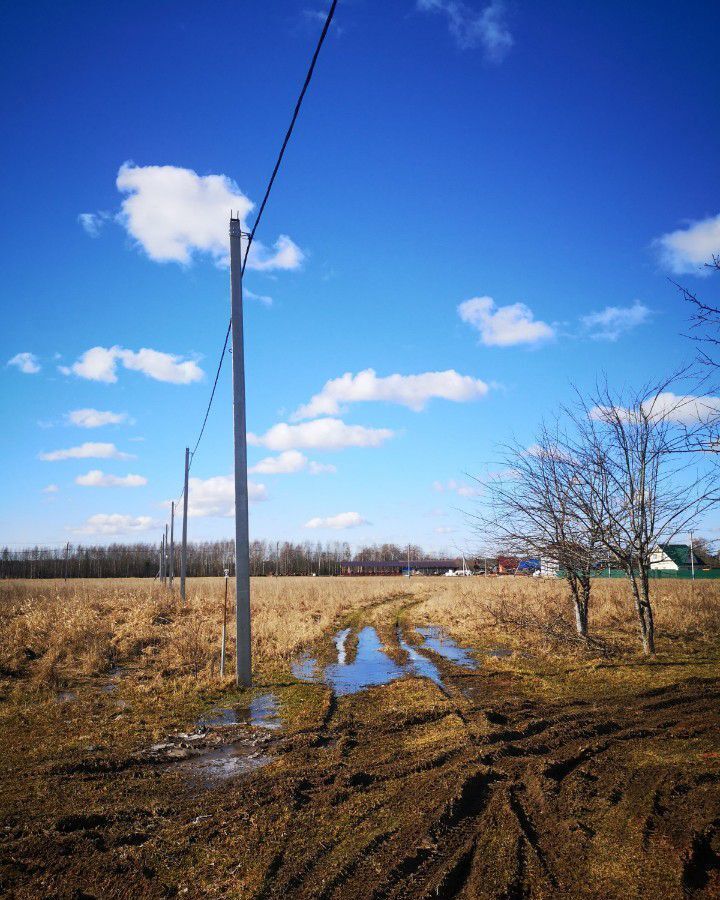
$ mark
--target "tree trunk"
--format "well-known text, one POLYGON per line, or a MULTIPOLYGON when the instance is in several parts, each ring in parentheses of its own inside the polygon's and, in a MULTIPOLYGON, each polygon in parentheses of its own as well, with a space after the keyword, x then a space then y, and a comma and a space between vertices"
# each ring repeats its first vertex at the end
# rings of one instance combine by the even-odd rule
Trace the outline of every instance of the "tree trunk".
POLYGON ((587 640, 588 612, 589 584, 586 587, 574 573, 568 573, 567 578, 570 589, 575 617, 576 630, 578 634, 583 640, 587 640))
POLYGON ((635 605, 638 616, 643 652, 647 655, 655 654, 654 635, 654 620, 649 591, 649 578, 646 571, 641 571, 639 585, 637 576, 633 570, 630 575, 635 605))

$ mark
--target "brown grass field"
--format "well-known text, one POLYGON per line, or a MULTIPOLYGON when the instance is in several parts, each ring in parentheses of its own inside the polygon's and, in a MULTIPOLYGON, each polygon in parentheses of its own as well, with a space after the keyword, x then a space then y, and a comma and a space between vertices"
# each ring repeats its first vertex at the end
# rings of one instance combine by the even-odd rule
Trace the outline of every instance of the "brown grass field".
POLYGON ((654 584, 658 654, 642 658, 626 584, 621 581, 596 581, 591 609, 592 645, 575 641, 564 586, 558 579, 492 578, 265 578, 252 582, 254 690, 236 693, 231 671, 219 678, 219 641, 224 587, 222 579, 190 580, 187 606, 159 585, 143 580, 0 582, 0 744, 2 756, 0 894, 16 898, 248 897, 349 898, 421 897, 720 898, 720 583, 663 580, 654 584), (332 635, 348 627, 347 658, 352 663, 361 627, 374 626, 392 665, 405 675, 351 694, 334 693, 324 680, 295 677, 290 664, 305 652, 316 657, 319 669, 337 659, 332 635), (424 647, 415 626, 437 626, 474 654, 479 665, 471 670, 424 647), (249 718, 249 704, 269 695, 277 702, 280 729, 249 718), (435 666, 435 681, 407 670, 413 647, 435 666), (229 719, 199 721, 218 707, 232 713, 229 719))

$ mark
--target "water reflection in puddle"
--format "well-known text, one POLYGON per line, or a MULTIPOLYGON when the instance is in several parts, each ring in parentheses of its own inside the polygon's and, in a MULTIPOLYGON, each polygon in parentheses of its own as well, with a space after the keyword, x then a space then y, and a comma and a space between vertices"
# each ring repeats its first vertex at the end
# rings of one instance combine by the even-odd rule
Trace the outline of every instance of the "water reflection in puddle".
POLYGON ((420 653, 403 639, 399 630, 398 632, 398 639, 401 649, 407 653, 410 661, 410 666, 415 674, 420 677, 427 677, 441 687, 442 682, 439 670, 432 661, 420 653))
MULTIPOLYGON (((392 660, 385 651, 375 628, 366 625, 359 633, 357 648, 353 661, 348 664, 346 643, 352 629, 345 628, 333 638, 338 654, 337 662, 326 666, 322 674, 322 680, 331 687, 336 695, 352 694, 371 686, 386 684, 407 674, 428 678, 437 684, 442 685, 440 672, 432 661, 406 642, 398 630, 399 647, 408 655, 408 664, 401 665, 392 660)), ((306 654, 293 664, 292 670, 295 677, 303 681, 318 682, 317 660, 306 654)))
POLYGON ((367 626, 359 632, 357 649, 353 663, 346 663, 345 641, 349 632, 347 628, 341 645, 336 638, 338 649, 338 662, 326 667, 323 677, 324 681, 329 684, 337 695, 351 694, 370 686, 385 684, 402 676, 404 670, 391 660, 384 651, 376 631, 373 627, 367 626))
POLYGON ((317 660, 308 653, 304 653, 299 659, 292 663, 291 669, 293 676, 299 680, 307 682, 316 682, 320 679, 317 673, 318 665, 317 660))
POLYGON ((254 698, 248 706, 242 707, 219 708, 212 710, 198 720, 197 725, 207 727, 220 727, 234 725, 246 722, 253 726, 269 729, 278 729, 281 725, 276 697, 272 694, 265 694, 254 698))
POLYGON ((194 778, 207 784, 231 778, 235 776, 253 771, 271 762, 271 757, 251 747, 236 745, 229 745, 186 760, 177 764, 177 769, 186 772, 194 778))
POLYGON ((424 639, 422 646, 459 665, 469 668, 477 668, 477 664, 468 650, 460 646, 435 625, 427 627, 419 627, 415 629, 424 639))

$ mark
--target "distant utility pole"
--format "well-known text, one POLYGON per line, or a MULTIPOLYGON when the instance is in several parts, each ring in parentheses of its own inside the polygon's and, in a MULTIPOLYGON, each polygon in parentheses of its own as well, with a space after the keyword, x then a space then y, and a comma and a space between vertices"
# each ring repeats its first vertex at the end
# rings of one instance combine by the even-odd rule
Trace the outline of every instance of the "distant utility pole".
POLYGON ((410 560, 410 544, 408 544, 407 551, 407 578, 411 577, 410 560))
POLYGON ((250 686, 252 681, 251 672, 251 640, 248 506, 246 423, 242 286, 242 236, 240 219, 230 217, 231 299, 232 335, 233 404, 235 469, 235 564, 236 586, 236 686, 250 686))
POLYGON ((695 580, 694 551, 693 550, 693 534, 694 533, 690 532, 690 556, 691 568, 692 580, 695 580))
POLYGON ((180 591, 183 602, 186 600, 186 581, 187 559, 187 529, 188 507, 188 492, 189 470, 190 453, 189 448, 185 448, 185 468, 184 483, 183 506, 182 544, 181 553, 180 584, 180 591))
POLYGON ((65 549, 64 568, 64 581, 67 582, 68 578, 69 551, 70 544, 68 542, 65 549))
POLYGON ((164 583, 165 571, 165 538, 164 533, 161 535, 160 556, 160 570, 159 577, 161 583, 164 583))
POLYGON ((175 506, 175 502, 171 501, 171 506, 170 543, 169 570, 169 584, 171 589, 173 588, 174 574, 174 528, 175 506))
POLYGON ((169 557, 168 546, 168 523, 165 524, 164 543, 165 564, 164 577, 164 581, 166 588, 168 581, 169 557))

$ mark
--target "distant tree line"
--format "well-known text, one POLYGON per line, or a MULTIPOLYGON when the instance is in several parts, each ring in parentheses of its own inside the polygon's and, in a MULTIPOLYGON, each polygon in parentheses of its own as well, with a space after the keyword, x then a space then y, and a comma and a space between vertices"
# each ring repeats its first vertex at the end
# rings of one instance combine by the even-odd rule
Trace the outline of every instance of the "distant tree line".
MULTIPOLYGON (((37 546, 18 549, 3 547, 0 556, 0 578, 85 578, 156 577, 159 569, 159 549, 157 544, 136 542, 101 545, 37 546)), ((340 541, 295 543, 286 541, 254 540, 250 547, 251 575, 256 576, 339 575, 341 561, 353 558, 362 560, 375 559, 387 560, 406 559, 409 548, 387 543, 362 547, 353 555, 349 543, 340 541)), ((187 576, 191 577, 223 575, 225 568, 234 576, 234 540, 218 540, 188 543, 187 576)), ((409 549, 411 561, 429 557, 421 548, 412 544, 409 549)), ((175 545, 175 576, 180 574, 180 542, 175 545)))

